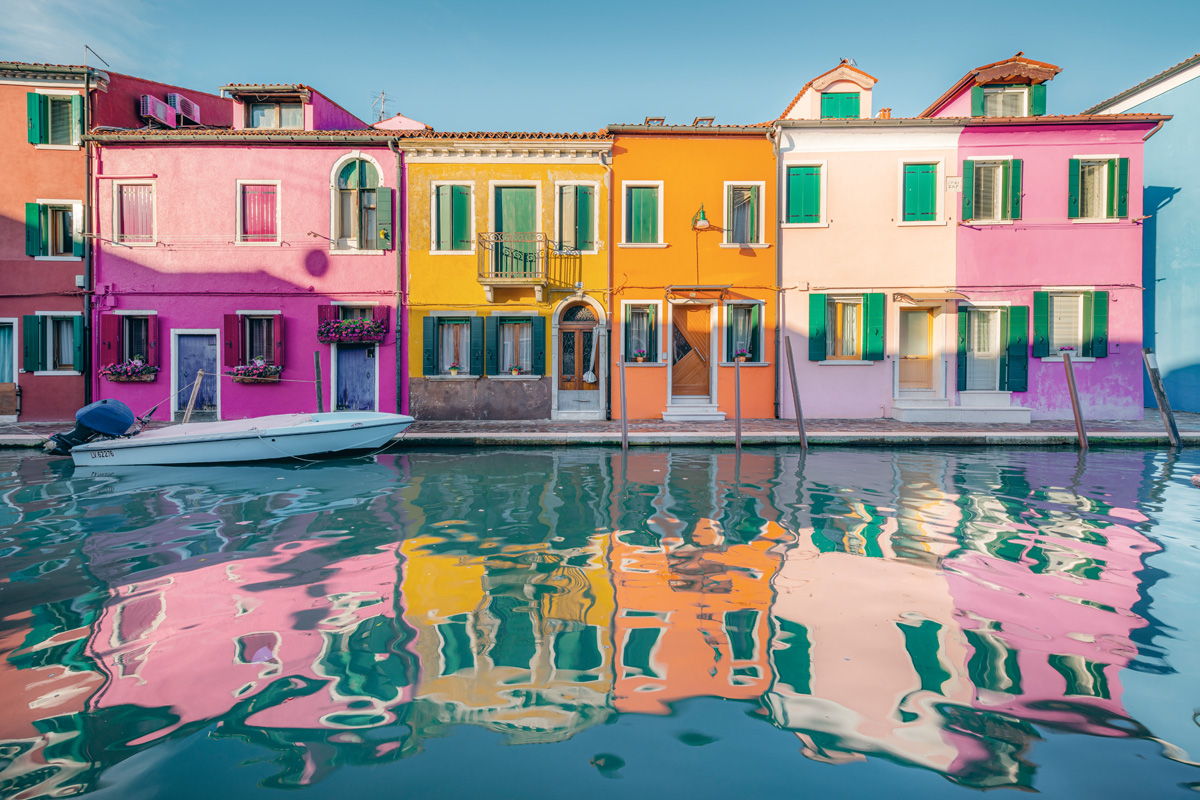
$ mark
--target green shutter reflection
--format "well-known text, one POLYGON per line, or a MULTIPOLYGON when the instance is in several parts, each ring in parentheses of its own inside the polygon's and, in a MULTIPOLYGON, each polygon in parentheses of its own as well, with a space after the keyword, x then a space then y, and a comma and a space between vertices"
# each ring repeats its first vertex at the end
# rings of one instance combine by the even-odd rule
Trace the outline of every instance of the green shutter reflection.
POLYGON ((790 689, 797 694, 811 694, 812 671, 810 638, 807 627, 790 619, 776 617, 775 622, 777 629, 774 648, 772 652, 772 660, 777 683, 790 689))
POLYGON ((944 695, 943 685, 952 677, 940 659, 940 633, 943 626, 931 620, 924 620, 917 624, 907 622, 897 623, 904 637, 906 650, 921 682, 921 689, 944 695))

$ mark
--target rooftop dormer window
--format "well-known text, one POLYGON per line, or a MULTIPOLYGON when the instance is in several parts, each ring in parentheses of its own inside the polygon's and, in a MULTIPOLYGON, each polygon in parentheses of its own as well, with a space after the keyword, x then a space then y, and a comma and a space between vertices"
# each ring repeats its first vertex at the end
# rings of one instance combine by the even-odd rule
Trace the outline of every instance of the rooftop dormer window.
POLYGON ((821 119, 858 119, 860 115, 860 92, 828 92, 821 94, 821 119))
POLYGON ((975 86, 972 91, 972 116, 997 118, 1012 117, 1041 116, 1045 114, 1045 84, 1035 85, 995 85, 975 86))
POLYGON ((254 102, 247 103, 247 128, 284 129, 304 129, 303 103, 296 101, 280 100, 278 101, 254 102))

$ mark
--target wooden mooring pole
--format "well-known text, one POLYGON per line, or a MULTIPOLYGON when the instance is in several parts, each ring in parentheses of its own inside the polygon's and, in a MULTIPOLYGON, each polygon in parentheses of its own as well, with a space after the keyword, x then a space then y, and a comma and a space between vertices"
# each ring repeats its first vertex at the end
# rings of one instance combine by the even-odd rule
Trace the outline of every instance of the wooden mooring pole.
POLYGON ((622 356, 619 367, 620 377, 620 383, 622 446, 622 450, 627 452, 628 448, 627 400, 626 393, 626 367, 624 356, 622 356))
POLYGON ((324 413, 323 396, 323 384, 320 351, 314 351, 315 375, 315 380, 317 407, 317 413, 324 413))
POLYGON ((1167 396, 1158 365, 1156 356, 1151 348, 1143 348, 1143 358, 1157 405, 1171 445, 1176 448, 1181 448, 1182 444, 1176 421, 1167 396))
POLYGON ((742 426, 740 382, 740 372, 741 358, 735 358, 734 367, 735 365, 735 449, 740 452, 742 445, 742 426))
POLYGON ((787 360, 792 391, 796 409, 796 415, 801 449, 807 449, 808 445, 804 420, 795 371, 791 337, 786 335, 785 339, 787 360))
POLYGON ((1070 351, 1062 351, 1063 361, 1070 398, 1077 430, 1078 444, 1080 450, 1088 450, 1089 446, 1076 385, 1070 351))
POLYGON ((203 369, 198 371, 195 381, 192 386, 192 391, 185 412, 182 422, 185 424, 189 422, 203 378, 205 374, 203 369))

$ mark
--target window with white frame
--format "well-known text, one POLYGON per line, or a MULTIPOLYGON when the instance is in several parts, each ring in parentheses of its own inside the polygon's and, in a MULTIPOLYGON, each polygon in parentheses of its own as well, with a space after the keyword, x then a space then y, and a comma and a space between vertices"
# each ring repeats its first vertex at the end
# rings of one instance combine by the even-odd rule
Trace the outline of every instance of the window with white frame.
POLYGON ((661 244, 660 220, 661 212, 661 187, 657 184, 652 185, 624 184, 624 225, 625 243, 634 244, 661 244))
POLYGON ((1009 86, 984 86, 983 91, 983 115, 987 117, 1022 117, 1028 115, 1028 91, 1027 87, 1009 86))
POLYGON ((78 354, 75 339, 76 317, 49 317, 45 328, 46 336, 46 365, 49 370, 77 371, 82 368, 82 364, 76 364, 75 360, 78 354))
POLYGON ((433 187, 433 217, 431 227, 431 251, 473 251, 472 229, 473 225, 472 185, 439 184, 433 187))
POLYGON ((276 182, 264 183, 238 182, 238 218, 239 228, 236 240, 241 243, 276 243, 280 242, 278 226, 279 201, 279 186, 276 182))
POLYGON ((974 161, 974 219, 984 221, 1001 219, 1003 206, 1003 164, 998 161, 974 161))
POLYGON ((252 363, 261 359, 265 364, 272 365, 276 363, 274 328, 274 316, 264 316, 248 315, 244 318, 245 342, 245 351, 248 363, 252 363))
POLYGON ((16 341, 15 326, 12 322, 5 321, 0 323, 0 384, 15 382, 16 367, 14 357, 16 341))
POLYGON ((557 186, 557 218, 560 250, 592 251, 596 249, 595 226, 595 189, 592 185, 582 184, 570 184, 557 186))
POLYGON ((859 360, 862 356, 863 326, 863 299, 861 296, 828 298, 826 307, 827 357, 832 360, 840 359, 859 360))
POLYGON ((762 360, 760 349, 761 335, 761 313, 762 305, 757 303, 726 304, 726 362, 742 356, 748 362, 758 362, 762 360))
POLYGON ((1051 356, 1059 355, 1064 349, 1070 351, 1073 357, 1081 356, 1083 348, 1083 293, 1050 293, 1049 298, 1049 340, 1051 356))
POLYGON ((115 188, 115 222, 114 241, 123 244, 153 244, 155 240, 154 199, 154 184, 118 184, 115 188))
POLYGON ((146 363, 154 363, 151 358, 150 347, 150 326, 151 322, 149 316, 122 315, 121 319, 123 328, 121 342, 122 360, 127 361, 139 359, 146 363))
POLYGON ((531 319, 509 318, 501 318, 498 324, 500 369, 508 373, 515 366, 521 374, 532 373, 532 348, 533 326, 531 319))
POLYGON ((336 185, 335 236, 334 249, 376 249, 375 234, 379 220, 377 205, 379 188, 379 177, 374 165, 365 159, 355 159, 344 164, 338 173, 336 185))
POLYGON ((631 304, 625 306, 625 358, 627 362, 641 360, 653 362, 658 360, 656 328, 658 307, 654 305, 631 304))
POLYGON ((438 371, 443 374, 450 374, 454 371, 470 372, 471 356, 471 328, 469 319, 439 318, 437 326, 438 330, 438 371))
POLYGON ((81 204, 65 201, 40 201, 26 204, 25 219, 26 253, 30 256, 56 258, 77 258, 83 255, 83 239, 81 229, 81 204))
POLYGON ((759 184, 736 185, 727 183, 726 198, 726 243, 749 244, 761 243, 761 200, 762 192, 759 184))
POLYGON ((27 114, 28 140, 31 144, 64 147, 79 146, 82 127, 82 94, 47 94, 32 92, 27 94, 27 114))
POLYGON ((1108 160, 1081 160, 1079 166, 1079 218, 1103 218, 1108 216, 1107 206, 1108 188, 1108 160))
POLYGON ((256 102, 248 104, 246 125, 250 128, 291 129, 304 129, 303 103, 296 101, 290 102, 256 102))

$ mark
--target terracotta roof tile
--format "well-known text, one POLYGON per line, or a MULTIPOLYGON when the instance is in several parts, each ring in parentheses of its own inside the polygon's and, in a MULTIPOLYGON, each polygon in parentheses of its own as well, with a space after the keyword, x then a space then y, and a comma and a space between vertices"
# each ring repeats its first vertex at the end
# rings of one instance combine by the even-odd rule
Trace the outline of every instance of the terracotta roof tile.
POLYGON ((1131 96, 1144 89, 1174 74, 1200 62, 1200 52, 1145 80, 1140 83, 1113 96, 1087 109, 1083 113, 1095 113, 1101 108, 1112 104, 1131 96))
POLYGON ((952 97, 958 93, 981 72, 1010 63, 1020 63, 1052 71, 1057 74, 1061 71, 1061 67, 1045 62, 1038 61, 1024 57, 1023 51, 1020 51, 1012 57, 980 66, 969 71, 923 111, 918 117, 925 118, 930 117, 952 97))
POLYGON ((261 137, 294 138, 298 139, 347 136, 377 138, 382 141, 393 138, 451 140, 455 139, 545 141, 578 140, 606 140, 612 137, 605 131, 574 133, 514 132, 442 132, 430 130, 382 130, 370 128, 346 130, 299 130, 256 128, 233 129, 229 128, 184 128, 178 129, 142 128, 117 131, 93 131, 94 135, 110 138, 160 137, 166 139, 185 136, 196 137, 261 137))
POLYGON ((855 72, 857 72, 876 83, 878 83, 878 79, 850 64, 847 59, 843 59, 837 66, 817 76, 810 80, 803 86, 780 116, 779 119, 786 118, 805 91, 811 87, 816 81, 840 68, 844 67, 855 72))

